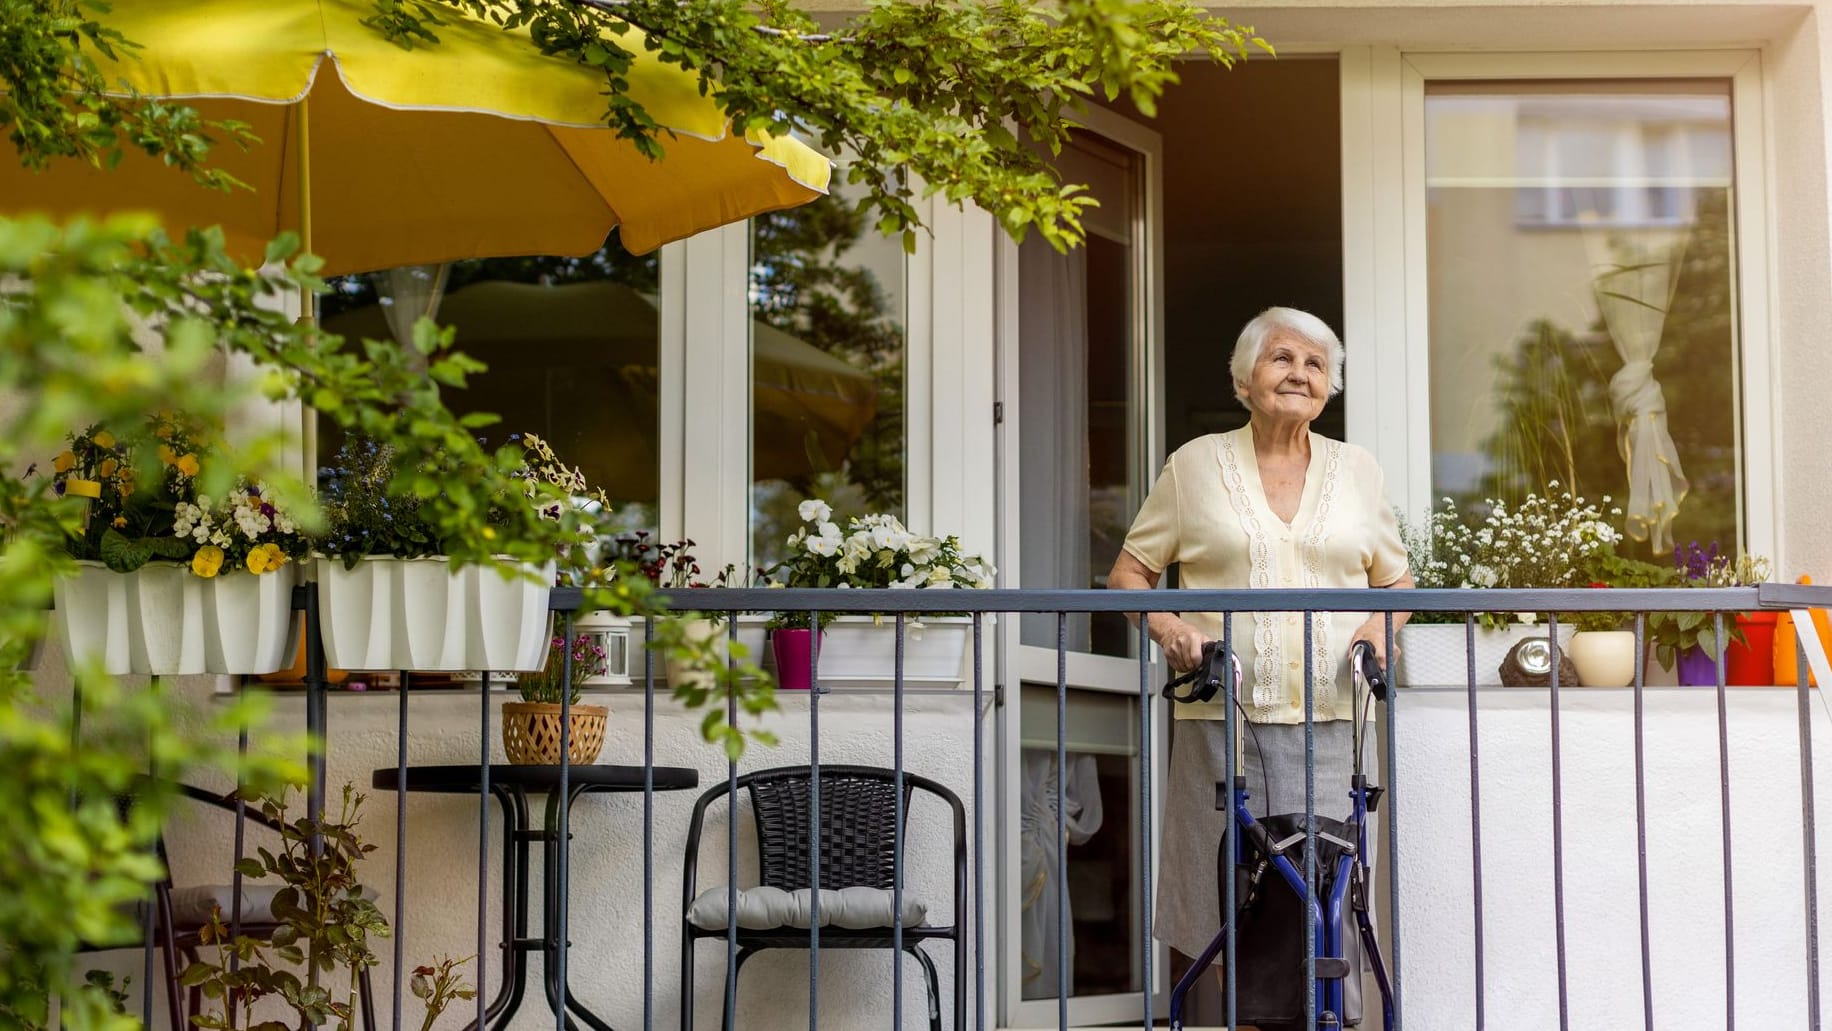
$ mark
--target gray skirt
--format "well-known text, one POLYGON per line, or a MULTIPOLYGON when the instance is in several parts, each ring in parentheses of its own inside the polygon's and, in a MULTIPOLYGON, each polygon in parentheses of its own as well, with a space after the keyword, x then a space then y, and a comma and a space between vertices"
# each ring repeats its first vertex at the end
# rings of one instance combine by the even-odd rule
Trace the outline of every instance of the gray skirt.
MULTIPOLYGON (((1202 952, 1218 932, 1221 903, 1217 881, 1216 852, 1232 816, 1215 808, 1217 782, 1226 781, 1224 721, 1187 719, 1174 721, 1160 840, 1159 867, 1153 936, 1192 959, 1202 952)), ((1256 817, 1305 811, 1304 726, 1239 722, 1241 743, 1240 755, 1249 793, 1248 808, 1256 817)), ((1351 812, 1348 790, 1353 770, 1351 720, 1333 720, 1314 723, 1316 814, 1345 821, 1351 812)), ((1364 772, 1374 781, 1373 726, 1368 726, 1363 741, 1364 772)))

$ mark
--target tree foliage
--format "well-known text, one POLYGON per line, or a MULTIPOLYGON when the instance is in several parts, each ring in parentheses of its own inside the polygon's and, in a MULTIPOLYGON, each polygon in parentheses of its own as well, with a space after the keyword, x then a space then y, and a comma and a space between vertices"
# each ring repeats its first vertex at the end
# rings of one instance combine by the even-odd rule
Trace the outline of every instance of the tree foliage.
MULTIPOLYGON (((132 424, 165 409, 220 428, 248 408, 290 401, 391 448, 399 463, 391 493, 415 499, 459 560, 542 559, 579 536, 584 515, 569 505, 560 523, 539 520, 535 504, 504 504, 522 492, 515 450, 486 451, 476 440, 486 416, 453 416, 442 396, 482 368, 451 348, 452 335, 423 320, 409 346, 316 333, 279 313, 282 295, 323 290, 318 260, 282 237, 260 271, 237 266, 213 229, 161 230, 148 218, 60 224, 29 218, 0 218, 0 489, 0 769, 0 830, 12 844, 0 856, 0 1017, 9 1026, 44 1027, 56 998, 66 1028, 130 1026, 106 991, 75 988, 74 954, 82 942, 127 937, 122 908, 161 873, 151 847, 175 778, 206 764, 254 781, 298 775, 278 756, 301 753, 282 741, 242 759, 211 744, 259 722, 258 712, 240 703, 190 718, 158 690, 121 690, 97 670, 78 671, 84 690, 67 705, 43 693, 12 665, 44 636, 52 576, 69 568, 63 540, 82 526, 83 511, 27 473, 32 460, 58 451, 67 432, 90 423, 132 424), (223 376, 230 363, 253 375, 223 376)), ((405 47, 437 46, 440 28, 461 12, 485 17, 539 48, 603 71, 607 122, 656 157, 670 140, 626 88, 638 49, 697 75, 740 132, 800 133, 848 160, 844 174, 860 199, 849 217, 913 245, 923 196, 980 205, 1016 237, 1034 230, 1059 249, 1082 240, 1081 215, 1093 202, 1079 185, 1061 183, 1045 163, 1072 130, 1074 106, 1092 97, 1125 98, 1148 116, 1186 53, 1229 64, 1265 43, 1183 0, 968 0, 949 4, 881 2, 837 25, 771 0, 373 0, 372 29, 405 47)), ((209 162, 213 145, 259 146, 244 124, 206 119, 187 104, 121 92, 100 73, 95 58, 134 51, 99 0, 0 0, 0 127, 26 166, 43 170, 70 159, 109 169, 137 148, 219 190, 244 187, 209 162)), ((238 476, 264 480, 302 512, 314 511, 285 433, 245 431, 207 472, 204 490, 219 493, 238 476)), ((724 669, 713 693, 753 716, 771 706, 768 692, 724 669)), ((628 610, 650 605, 646 581, 628 577, 587 603, 628 610)), ((735 757, 748 737, 713 704, 703 732, 735 757)))

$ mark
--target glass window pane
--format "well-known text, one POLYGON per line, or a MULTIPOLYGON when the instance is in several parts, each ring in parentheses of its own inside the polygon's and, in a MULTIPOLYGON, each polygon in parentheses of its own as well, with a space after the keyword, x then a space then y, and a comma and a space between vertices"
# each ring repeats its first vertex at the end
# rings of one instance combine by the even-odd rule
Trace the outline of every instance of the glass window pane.
POLYGON ((1433 494, 1473 508, 1489 497, 1512 501, 1557 484, 1595 500, 1607 494, 1624 511, 1636 553, 1647 558, 1689 541, 1740 541, 1741 507, 1730 96, 1727 82, 1431 84, 1425 99, 1433 494))
POLYGON ((1058 998, 1061 947, 1068 949, 1069 995, 1083 997, 1138 992, 1142 981, 1138 901, 1140 885, 1139 824, 1138 702, 1135 696, 1073 689, 1067 696, 1065 738, 1068 776, 1060 779, 1067 831, 1066 880, 1070 932, 1059 936, 1062 881, 1058 872, 1056 725, 1056 687, 1026 683, 1021 694, 1020 818, 1022 999, 1058 998))
POLYGON ((801 524, 796 507, 808 497, 828 501, 843 528, 847 518, 884 512, 905 519, 905 448, 906 258, 900 239, 880 235, 866 214, 856 209, 837 172, 833 194, 804 206, 752 219, 750 285, 752 372, 751 544, 753 565, 767 568, 785 557, 784 541, 801 524))
MULTIPOLYGON (((1021 508, 1020 585, 1035 588, 1100 588, 1141 499, 1138 467, 1140 420, 1136 407, 1135 358, 1145 345, 1138 332, 1138 258, 1135 217, 1141 203, 1138 155, 1085 132, 1076 136, 1055 161, 1064 181, 1088 183, 1100 206, 1086 216, 1086 244, 1063 255, 1032 235, 1020 247, 1020 504, 1021 508)), ((1127 657, 1137 642, 1130 626, 1120 614, 1070 614, 1066 631, 1068 649, 1127 657)), ((1022 616, 1021 639, 1025 645, 1056 646, 1056 618, 1048 613, 1022 616)))
MULTIPOLYGON (((498 413, 503 420, 478 432, 494 448, 515 433, 534 433, 546 439, 563 461, 581 468, 591 484, 605 490, 620 529, 654 529, 659 492, 658 315, 659 263, 655 255, 636 256, 624 250, 614 232, 599 251, 577 258, 546 256, 459 261, 443 267, 412 267, 338 278, 320 305, 325 329, 352 337, 410 340, 412 323, 423 313, 456 330, 456 347, 488 364, 488 372, 471 378, 468 389, 444 391, 448 406, 459 415, 479 411, 498 413)), ((330 454, 337 442, 321 438, 321 451, 330 454)))

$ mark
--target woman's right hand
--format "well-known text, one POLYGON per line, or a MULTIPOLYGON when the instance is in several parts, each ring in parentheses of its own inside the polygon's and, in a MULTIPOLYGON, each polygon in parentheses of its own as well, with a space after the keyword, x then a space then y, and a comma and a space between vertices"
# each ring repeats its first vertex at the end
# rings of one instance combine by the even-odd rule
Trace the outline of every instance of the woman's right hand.
POLYGON ((1164 652, 1172 670, 1179 673, 1195 669, 1201 662, 1203 648, 1209 640, 1208 636, 1181 618, 1173 616, 1175 623, 1159 635, 1158 642, 1164 652))

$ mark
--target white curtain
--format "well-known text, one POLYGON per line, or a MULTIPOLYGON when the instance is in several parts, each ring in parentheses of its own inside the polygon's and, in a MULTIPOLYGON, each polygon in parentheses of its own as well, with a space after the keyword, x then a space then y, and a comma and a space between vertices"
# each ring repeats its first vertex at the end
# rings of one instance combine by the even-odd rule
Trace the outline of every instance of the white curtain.
POLYGON ((1058 794, 1056 757, 1053 750, 1025 749, 1022 754, 1021 847, 1022 904, 1021 941, 1023 968, 1022 997, 1026 999, 1058 998, 1059 957, 1066 954, 1071 978, 1066 992, 1073 994, 1074 945, 1072 924, 1073 904, 1069 906, 1071 925, 1068 934, 1058 935, 1058 893, 1067 889, 1057 879, 1059 857, 1063 846, 1085 844, 1101 827, 1104 815, 1095 756, 1086 753, 1068 755, 1068 774, 1060 785, 1066 842, 1058 842, 1056 801, 1058 794))
POLYGON ((1593 294, 1623 367, 1610 380, 1610 394, 1618 431, 1618 448, 1628 472, 1629 494, 1625 507, 1626 530, 1632 538, 1650 541, 1655 554, 1666 553, 1673 547, 1671 527, 1689 487, 1668 427, 1668 411, 1663 391, 1652 371, 1683 257, 1685 236, 1625 260, 1614 252, 1609 236, 1591 217, 1582 232, 1591 268, 1593 294))
MULTIPOLYGON (((1020 576, 1024 587, 1086 588, 1091 585, 1089 529, 1090 482, 1087 431, 1088 386, 1087 275, 1085 254, 1079 249, 1061 255, 1032 233, 1020 248, 1020 420, 1021 519, 1020 576)), ((1051 614, 1034 614, 1023 617, 1021 638, 1026 645, 1056 646, 1056 620, 1051 614)), ((1090 648, 1090 619, 1085 615, 1069 617, 1067 648, 1085 651, 1090 648)))
POLYGON ((445 288, 449 266, 441 264, 396 267, 375 275, 374 280, 379 293, 388 300, 383 309, 390 330, 397 344, 410 348, 413 340, 413 326, 421 317, 436 318, 445 288))

